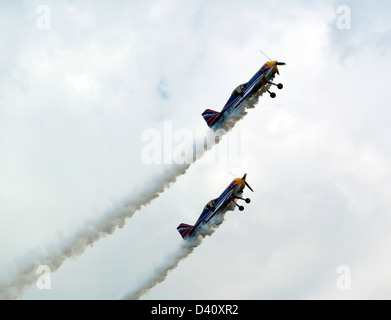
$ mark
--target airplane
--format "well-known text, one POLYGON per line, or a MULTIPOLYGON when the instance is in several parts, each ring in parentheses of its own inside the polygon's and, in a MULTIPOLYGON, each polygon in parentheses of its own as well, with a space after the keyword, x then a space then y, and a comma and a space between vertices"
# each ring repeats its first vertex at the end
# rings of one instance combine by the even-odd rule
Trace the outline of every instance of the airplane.
POLYGON ((235 200, 237 199, 244 200, 247 204, 252 201, 248 198, 245 199, 241 197, 243 190, 246 185, 253 193, 253 190, 246 181, 247 173, 241 178, 237 178, 233 180, 230 184, 219 197, 208 202, 204 208, 199 218, 196 223, 192 225, 181 223, 177 228, 183 239, 187 239, 196 236, 199 228, 203 225, 207 223, 217 214, 221 213, 225 209, 229 208, 233 203, 238 207, 240 211, 244 211, 244 207, 237 204, 235 200))
POLYGON ((278 67, 276 66, 287 65, 283 62, 273 61, 269 61, 265 63, 249 81, 236 87, 221 112, 213 111, 215 110, 206 109, 202 114, 205 121, 212 130, 216 131, 228 116, 240 107, 247 98, 251 99, 261 90, 265 88, 269 93, 271 98, 276 98, 276 93, 268 91, 271 85, 275 85, 279 89, 283 89, 283 83, 276 84, 272 82, 276 73, 279 74, 278 67))

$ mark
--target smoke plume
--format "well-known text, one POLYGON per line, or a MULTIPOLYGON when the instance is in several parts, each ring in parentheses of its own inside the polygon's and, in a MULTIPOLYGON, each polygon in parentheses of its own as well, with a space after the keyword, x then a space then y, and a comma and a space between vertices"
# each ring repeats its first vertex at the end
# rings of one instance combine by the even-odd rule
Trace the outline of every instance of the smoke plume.
MULTIPOLYGON (((214 133, 209 130, 205 137, 203 137, 193 142, 193 146, 194 152, 191 159, 187 159, 183 164, 174 163, 168 166, 159 174, 155 174, 143 187, 139 187, 133 192, 126 197, 109 208, 101 215, 87 221, 77 230, 69 236, 58 240, 56 243, 38 253, 34 253, 27 263, 21 263, 15 268, 13 274, 9 275, 5 281, 0 282, 0 299, 15 299, 21 296, 28 287, 34 284, 37 280, 38 276, 36 272, 39 265, 45 265, 49 267, 52 272, 56 271, 68 258, 80 256, 86 249, 100 239, 115 232, 116 228, 122 228, 125 224, 126 220, 132 217, 135 213, 155 199, 171 185, 180 176, 186 173, 191 164, 199 159, 219 141, 221 137, 231 130, 235 124, 247 114, 246 109, 254 107, 258 100, 259 96, 247 102, 238 110, 225 122, 223 130, 214 133), (205 140, 210 141, 205 148, 205 140)), ((194 247, 183 244, 180 248, 181 255, 185 257, 190 254, 194 247)), ((258 95, 262 95, 263 91, 258 95)))
POLYGON ((194 249, 200 245, 206 236, 211 236, 220 224, 223 222, 224 218, 223 214, 219 214, 212 218, 209 224, 205 224, 200 228, 198 236, 186 240, 182 240, 178 248, 166 256, 164 258, 161 262, 154 267, 150 274, 141 278, 130 288, 125 292, 121 298, 123 300, 136 300, 146 293, 152 288, 165 280, 169 272, 176 268, 180 262, 186 258, 192 253, 194 249))

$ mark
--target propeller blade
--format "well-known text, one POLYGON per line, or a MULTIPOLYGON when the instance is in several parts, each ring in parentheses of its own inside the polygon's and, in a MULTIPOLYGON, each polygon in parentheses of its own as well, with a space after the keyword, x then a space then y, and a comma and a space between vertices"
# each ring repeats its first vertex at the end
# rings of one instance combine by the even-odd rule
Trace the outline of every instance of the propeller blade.
POLYGON ((277 62, 276 65, 286 65, 286 63, 284 62, 277 62))
POLYGON ((253 190, 250 186, 246 181, 244 181, 246 186, 253 192, 255 192, 253 190))

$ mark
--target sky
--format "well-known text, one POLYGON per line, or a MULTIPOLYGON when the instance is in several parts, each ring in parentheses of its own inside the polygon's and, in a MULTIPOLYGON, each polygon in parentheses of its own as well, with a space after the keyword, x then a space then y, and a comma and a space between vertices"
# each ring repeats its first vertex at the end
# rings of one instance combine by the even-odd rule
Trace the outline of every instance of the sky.
POLYGON ((239 84, 247 82, 267 60, 260 50, 273 59, 285 62, 275 80, 285 85, 274 100, 264 94, 256 106, 202 159, 193 164, 153 201, 136 212, 109 235, 105 235, 81 252, 77 252, 50 273, 50 288, 40 288, 38 281, 21 292, 17 299, 116 299, 143 276, 152 272, 183 241, 175 228, 181 223, 194 223, 208 201, 220 195, 236 175, 248 174, 247 180, 255 192, 246 189, 244 195, 252 200, 243 211, 228 211, 220 227, 168 274, 165 280, 149 290, 141 299, 391 299, 391 275, 390 234, 391 190, 390 101, 386 71, 390 69, 391 30, 389 1, 350 1, 166 1, 0 1, 0 41, 8 45, 0 54, 0 285, 20 276, 19 270, 42 253, 52 250, 79 230, 88 228, 94 219, 147 186, 153 186, 160 174, 170 166, 170 151, 180 149, 184 135, 194 137, 208 130, 201 114, 205 109, 221 110, 233 89, 239 84), (150 162, 151 131, 161 147, 150 162))

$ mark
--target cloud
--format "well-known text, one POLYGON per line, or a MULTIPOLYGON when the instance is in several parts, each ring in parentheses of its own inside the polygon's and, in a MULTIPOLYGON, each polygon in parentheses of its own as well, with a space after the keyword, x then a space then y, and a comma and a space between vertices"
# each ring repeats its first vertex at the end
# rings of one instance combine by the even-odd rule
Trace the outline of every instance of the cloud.
MULTIPOLYGON (((336 25, 338 2, 260 2, 248 1, 187 2, 171 1, 169 5, 152 2, 110 4, 104 1, 82 3, 48 2, 52 14, 51 29, 43 31, 36 28, 38 2, 2 4, 0 37, 8 48, 0 53, 0 173, 0 242, 10 244, 1 248, 1 269, 8 275, 14 261, 32 249, 51 243, 59 230, 67 234, 88 217, 98 215, 111 203, 142 183, 156 167, 141 162, 142 132, 150 127, 160 129, 164 120, 172 120, 174 128, 197 129, 205 125, 200 113, 207 108, 218 109, 223 106, 233 88, 249 79, 265 60, 259 50, 288 63, 277 80, 285 84, 274 101, 264 96, 257 107, 235 129, 250 131, 251 147, 248 158, 234 168, 236 172, 246 172, 254 192, 251 203, 242 214, 227 215, 224 225, 162 283, 147 294, 145 298, 248 298, 387 297, 389 260, 380 253, 387 251, 390 167, 389 98, 385 71, 389 64, 389 22, 386 3, 373 6, 363 1, 343 3, 351 6, 352 26, 351 30, 339 30, 336 25), (349 264, 352 271, 352 289, 345 294, 335 288, 338 264, 349 264), (207 260, 219 273, 192 277, 201 266, 207 260), (187 280, 194 290, 187 292, 182 285, 187 280)), ((156 260, 151 249, 166 251, 179 238, 175 228, 179 223, 197 217, 205 203, 219 194, 232 178, 230 164, 212 165, 206 163, 194 166, 177 184, 116 235, 99 242, 78 259, 64 264, 48 292, 32 288, 22 298, 110 298, 123 288, 123 279, 130 283, 156 260), (141 243, 139 247, 130 246, 135 240, 141 243)))

